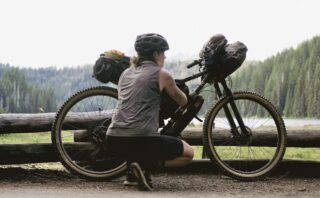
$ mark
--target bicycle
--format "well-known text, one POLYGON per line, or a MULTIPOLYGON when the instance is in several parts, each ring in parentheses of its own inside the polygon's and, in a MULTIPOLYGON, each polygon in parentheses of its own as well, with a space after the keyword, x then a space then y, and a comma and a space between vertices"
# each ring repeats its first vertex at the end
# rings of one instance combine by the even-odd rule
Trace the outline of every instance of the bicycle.
MULTIPOLYGON (((282 118, 275 107, 268 100, 256 93, 242 91, 233 93, 229 87, 224 77, 218 77, 200 58, 187 66, 187 68, 199 65, 200 72, 181 80, 185 82, 201 77, 201 82, 192 94, 199 95, 206 85, 213 85, 219 98, 215 104, 207 111, 203 126, 203 145, 207 154, 212 162, 218 166, 225 175, 240 180, 254 180, 265 176, 275 169, 283 157, 286 147, 286 129, 282 118), (260 122, 260 117, 267 118, 267 121, 260 122)), ((103 150, 102 145, 104 134, 111 121, 112 110, 117 104, 117 89, 100 85, 80 91, 69 98, 58 111, 52 129, 52 140, 62 164, 71 172, 88 179, 102 180, 114 178, 125 172, 127 166, 125 161, 114 157, 108 157, 107 153, 99 152, 103 150), (87 134, 81 140, 75 141, 81 134, 87 134), (76 122, 80 116, 82 121, 76 122)), ((169 128, 174 125, 186 109, 179 107, 168 123, 163 128, 169 128)))

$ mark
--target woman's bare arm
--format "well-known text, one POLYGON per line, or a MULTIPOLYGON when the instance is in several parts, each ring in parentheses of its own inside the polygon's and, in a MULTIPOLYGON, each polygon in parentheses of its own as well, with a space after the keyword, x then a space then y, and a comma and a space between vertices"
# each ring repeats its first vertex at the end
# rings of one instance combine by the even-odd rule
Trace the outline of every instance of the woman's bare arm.
POLYGON ((168 71, 164 69, 161 69, 160 74, 160 83, 159 81, 160 89, 161 91, 165 90, 168 95, 181 106, 185 106, 187 103, 187 98, 185 94, 177 87, 175 82, 174 80, 168 71))

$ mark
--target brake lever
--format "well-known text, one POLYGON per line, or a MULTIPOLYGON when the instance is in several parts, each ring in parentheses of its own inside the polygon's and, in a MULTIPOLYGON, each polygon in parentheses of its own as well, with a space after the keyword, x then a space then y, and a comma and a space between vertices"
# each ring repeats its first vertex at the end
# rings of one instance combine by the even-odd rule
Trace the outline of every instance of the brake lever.
POLYGON ((200 65, 201 66, 202 59, 198 59, 200 60, 194 60, 191 64, 187 65, 187 67, 188 69, 196 65, 200 65))

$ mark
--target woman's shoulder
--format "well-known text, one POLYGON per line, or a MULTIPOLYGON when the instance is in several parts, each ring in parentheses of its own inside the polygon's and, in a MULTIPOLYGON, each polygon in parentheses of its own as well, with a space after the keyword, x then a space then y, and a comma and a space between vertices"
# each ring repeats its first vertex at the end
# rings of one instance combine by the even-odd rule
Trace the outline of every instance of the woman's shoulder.
POLYGON ((163 78, 172 77, 168 70, 164 68, 160 68, 160 77, 165 77, 163 78))

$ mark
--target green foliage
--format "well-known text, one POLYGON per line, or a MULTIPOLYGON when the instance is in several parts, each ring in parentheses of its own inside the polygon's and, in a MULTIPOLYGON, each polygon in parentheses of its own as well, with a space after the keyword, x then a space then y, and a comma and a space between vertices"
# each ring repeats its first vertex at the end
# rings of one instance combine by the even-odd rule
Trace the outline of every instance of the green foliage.
POLYGON ((284 156, 284 159, 304 160, 307 160, 320 161, 320 155, 319 148, 293 148, 291 147, 286 149, 286 152, 284 156))
POLYGON ((56 111, 56 102, 53 89, 49 87, 41 89, 35 86, 28 84, 23 73, 19 68, 12 67, 8 67, 6 70, 2 70, 0 76, 0 113, 18 113, 22 112, 27 113, 33 113, 45 111, 46 112, 52 112, 56 111))
POLYGON ((43 132, 39 133, 34 133, 31 135, 30 133, 26 133, 0 134, 0 144, 20 144, 39 143, 51 143, 51 134, 47 132, 43 132))
MULTIPOLYGON (((289 160, 307 160, 320 161, 320 149, 318 148, 295 148, 291 147, 286 149, 286 152, 284 156, 284 159, 289 160)), ((193 146, 192 147, 194 150, 194 158, 197 159, 202 159, 203 146, 193 146)), ((256 149, 260 149, 263 147, 258 147, 260 148, 256 148, 256 149)), ((227 148, 225 149, 229 149, 231 148, 227 148)), ((262 156, 261 156, 262 158, 264 157, 262 156)), ((250 148, 253 149, 255 148, 250 148)))
POLYGON ((233 77, 233 81, 234 89, 239 90, 246 90, 255 91, 263 95, 271 101, 284 116, 289 117, 311 117, 320 118, 320 108, 319 108, 320 90, 320 36, 317 36, 310 40, 303 42, 295 49, 287 49, 280 53, 267 59, 262 62, 253 62, 245 66, 235 73, 233 77))
POLYGON ((84 65, 86 66, 70 68, 69 67, 59 68, 54 68, 54 67, 34 69, 29 68, 25 69, 20 69, 25 75, 27 82, 37 87, 44 89, 51 87, 53 91, 55 100, 57 105, 59 106, 70 96, 76 92, 84 88, 97 85, 102 85, 92 77, 92 67, 88 65, 84 65))
MULTIPOLYGON (((313 117, 320 118, 320 35, 310 40, 302 43, 295 49, 291 48, 283 51, 263 61, 246 61, 240 69, 231 75, 232 79, 233 90, 254 91, 264 96, 272 102, 285 117, 313 117)), ((91 77, 92 73, 92 66, 86 65, 81 67, 71 68, 66 67, 59 69, 51 67, 50 68, 32 69, 28 68, 22 69, 14 68, 7 64, 0 64, 0 113, 7 112, 37 112, 42 109, 45 111, 56 111, 57 106, 59 106, 71 95, 81 89, 102 84, 91 77)), ((190 69, 186 69, 186 65, 192 61, 168 61, 164 67, 177 79, 181 79, 198 72, 197 67, 190 69)), ((208 85, 201 93, 205 100, 204 105, 198 114, 203 117, 207 111, 215 102, 217 98, 214 89, 212 85, 208 85)), ((186 83, 192 92, 200 82, 200 78, 186 83)))

